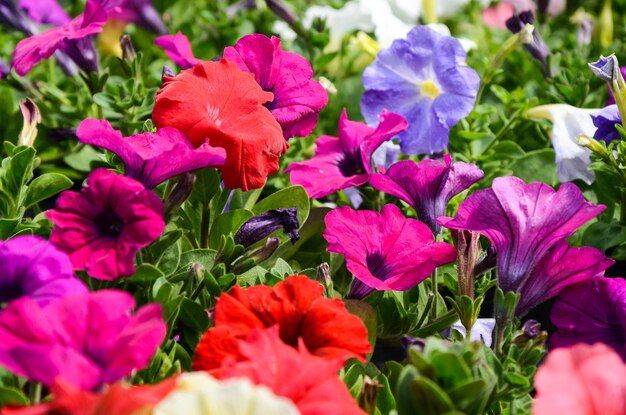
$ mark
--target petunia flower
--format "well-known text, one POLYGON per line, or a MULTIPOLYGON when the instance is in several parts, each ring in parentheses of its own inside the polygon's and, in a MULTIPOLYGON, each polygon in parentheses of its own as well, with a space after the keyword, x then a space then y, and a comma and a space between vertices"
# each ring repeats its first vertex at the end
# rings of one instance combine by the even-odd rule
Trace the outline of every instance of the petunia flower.
POLYGON ((590 150, 578 144, 578 136, 582 134, 590 137, 594 136, 596 130, 591 117, 599 114, 602 109, 583 109, 564 104, 552 104, 535 107, 528 110, 526 114, 529 118, 550 120, 553 124, 551 139, 556 156, 557 176, 560 183, 580 179, 589 185, 595 180, 595 174, 587 168, 591 164, 590 157, 590 150))
POLYGON ((31 19, 38 23, 42 24, 63 25, 69 22, 71 18, 65 9, 55 0, 19 0, 19 7, 27 12, 31 19))
POLYGON ((259 285, 246 288, 234 287, 229 294, 223 294, 217 302, 215 310, 215 325, 206 332, 197 346, 193 362, 194 370, 216 370, 225 359, 237 359, 241 358, 237 345, 256 328, 262 328, 278 325, 281 339, 290 346, 297 347, 300 338, 311 353, 328 359, 344 361, 352 357, 364 361, 365 357, 371 350, 367 335, 367 329, 361 320, 347 310, 341 300, 323 297, 324 288, 318 283, 305 276, 291 276, 272 287, 259 285))
POLYGON ((168 32, 158 12, 153 5, 153 0, 95 0, 102 4, 107 10, 109 18, 124 22, 131 22, 143 27, 157 34, 162 35, 168 32))
MULTIPOLYGON (((550 69, 547 59, 550 54, 550 51, 540 35, 536 27, 533 30, 533 41, 530 43, 525 43, 524 46, 527 50, 542 66, 542 70, 547 77, 551 76, 550 69)), ((518 14, 515 14, 506 21, 506 26, 511 32, 515 34, 521 31, 527 24, 534 25, 535 23, 534 13, 529 9, 518 14)))
POLYGON ((426 278, 439 266, 454 261, 457 253, 452 245, 441 242, 435 242, 432 233, 426 225, 418 220, 405 218, 397 206, 390 204, 383 206, 381 213, 364 210, 355 211, 348 207, 342 207, 329 212, 325 218, 326 228, 323 234, 329 245, 327 251, 342 254, 346 257, 346 268, 357 278, 351 287, 350 298, 362 298, 376 290, 394 290, 399 291, 411 289, 426 278))
POLYGON ((524 315, 536 306, 557 295, 565 288, 592 278, 597 275, 602 275, 604 271, 613 265, 615 261, 606 257, 601 251, 590 247, 570 247, 565 240, 559 242, 546 254, 532 271, 526 281, 519 289, 521 296, 516 311, 518 316, 524 315))
POLYGON ((577 343, 584 343, 591 344, 599 342, 605 343, 612 348, 626 361, 626 280, 619 278, 607 278, 600 276, 593 278, 567 288, 560 293, 551 311, 551 319, 557 329, 550 339, 549 344, 550 348, 569 347, 577 343))
POLYGON ((269 387, 276 395, 287 398, 294 402, 301 415, 341 414, 346 415, 365 415, 351 395, 346 386, 336 374, 343 365, 342 359, 324 359, 310 353, 301 338, 297 348, 285 344, 279 335, 278 328, 275 326, 264 330, 257 329, 238 345, 241 356, 240 361, 226 360, 219 371, 218 378, 225 379, 244 377, 256 384, 269 387))
POLYGON ((267 237, 276 230, 283 229, 284 233, 289 236, 293 245, 299 240, 300 236, 298 232, 300 225, 298 220, 296 208, 279 208, 277 209, 268 211, 260 214, 246 221, 239 229, 234 237, 235 243, 248 247, 258 242, 267 237))
POLYGON ((451 155, 445 155, 443 162, 431 159, 424 159, 418 163, 411 160, 401 161, 394 164, 383 174, 375 174, 371 176, 370 183, 374 188, 396 197, 408 203, 417 211, 419 219, 428 225, 432 232, 436 234, 440 232, 441 227, 436 221, 438 217, 445 215, 445 211, 448 203, 454 196, 465 190, 484 177, 484 173, 475 164, 460 162, 452 163, 451 155))
POLYGON ((84 70, 88 72, 97 70, 97 57, 89 36, 100 32, 107 19, 107 14, 105 10, 92 0, 88 0, 83 13, 64 25, 50 29, 45 32, 32 36, 21 41, 16 45, 13 55, 12 67, 19 75, 23 76, 42 60, 47 59, 59 49, 71 56, 74 61, 84 70))
POLYGON ((2 408, 2 415, 102 415, 106 414, 125 415, 138 415, 150 410, 172 391, 176 385, 176 378, 172 377, 155 385, 148 385, 132 386, 119 382, 106 387, 102 393, 96 393, 76 388, 61 378, 57 378, 51 388, 53 399, 44 403, 30 407, 2 408))
POLYGON ((621 136, 615 125, 622 123, 621 116, 617 105, 613 104, 604 108, 595 116, 591 116, 593 124, 597 129, 593 136, 595 139, 603 141, 608 144, 612 141, 621 139, 621 136))
POLYGON ((408 129, 398 135, 403 152, 407 154, 431 154, 443 151, 447 147, 450 129, 471 112, 474 105, 480 80, 476 72, 465 64, 466 53, 457 39, 439 34, 431 28, 419 25, 410 31, 406 40, 402 39, 395 40, 389 49, 381 50, 372 64, 365 69, 363 76, 365 91, 361 100, 361 110, 368 124, 375 124, 379 114, 384 108, 402 115, 408 120, 408 129))
MULTIPOLYGON (((578 280, 567 279, 572 275, 577 275, 577 270, 584 270, 586 265, 593 264, 597 255, 589 252, 591 260, 587 264, 588 256, 573 252, 568 253, 568 248, 558 244, 574 233, 578 228, 596 216, 606 208, 602 205, 594 205, 584 199, 581 191, 572 183, 563 183, 557 192, 546 184, 537 182, 528 184, 515 176, 494 178, 492 187, 473 193, 462 202, 455 218, 440 217, 438 221, 443 226, 452 229, 476 231, 487 237, 495 248, 497 253, 498 285, 506 292, 513 291, 522 292, 530 303, 535 303, 537 298, 544 300, 556 294, 542 284, 548 281, 537 281, 547 276, 532 273, 544 269, 554 273, 550 284, 555 283, 558 290, 578 280), (575 259, 558 264, 562 257, 575 259), (532 292, 524 291, 525 287, 529 288, 533 287, 532 292)), ((524 310, 528 307, 520 307, 524 310)))
POLYGON ((278 159, 286 150, 288 146, 283 137, 281 127, 267 108, 262 105, 273 99, 273 94, 263 91, 254 79, 253 75, 240 71, 234 63, 223 59, 216 62, 204 62, 182 72, 173 78, 165 77, 165 83, 157 95, 152 117, 158 128, 173 127, 185 134, 196 148, 207 142, 214 147, 223 147, 226 151, 226 163, 219 168, 226 187, 230 189, 240 188, 245 191, 262 187, 265 183, 266 177, 278 171, 278 159))
POLYGON ((177 65, 185 69, 190 68, 204 61, 194 57, 191 45, 187 37, 179 31, 176 35, 164 35, 157 38, 154 43, 158 46, 164 49, 167 56, 177 65))
POLYGON ((157 304, 146 305, 131 315, 136 303, 130 294, 116 290, 103 290, 58 299, 43 307, 31 298, 24 298, 10 303, 0 314, 0 365, 18 375, 51 386, 58 377, 77 388, 85 390, 96 390, 106 384, 114 382, 128 375, 134 370, 145 368, 165 337, 166 325, 162 315, 161 306, 157 304))
POLYGON ((292 163, 285 171, 290 173, 290 179, 293 184, 298 184, 304 187, 311 198, 319 198, 350 187, 365 184, 373 172, 372 167, 372 157, 374 152, 383 143, 406 129, 407 125, 404 118, 396 114, 384 111, 379 115, 379 123, 376 129, 367 126, 361 123, 348 120, 345 108, 339 120, 338 137, 324 135, 317 139, 315 156, 310 160, 292 163))
POLYGON ((27 296, 43 306, 55 299, 86 292, 87 288, 74 274, 72 265, 67 255, 43 238, 35 236, 19 236, 6 241, 0 241, 0 303, 7 303, 27 296))
POLYGON ((80 142, 97 146, 108 150, 116 154, 123 161, 125 168, 125 175, 143 183, 148 190, 171 178, 190 171, 223 165, 227 153, 221 148, 212 147, 205 143, 195 150, 184 134, 173 128, 163 128, 154 133, 147 132, 123 138, 122 133, 112 128, 108 121, 91 119, 86 119, 79 125, 76 134, 80 142))
POLYGON ((233 47, 225 47, 223 58, 235 63, 240 70, 254 74, 255 79, 262 89, 274 94, 274 99, 264 104, 272 113, 282 127, 284 138, 299 137, 306 136, 311 133, 317 122, 319 113, 326 105, 328 101, 327 93, 319 82, 312 79, 313 71, 309 62, 301 56, 295 53, 282 50, 280 39, 274 37, 270 38, 261 34, 253 34, 242 37, 233 47))
POLYGON ((69 255, 75 269, 86 270, 88 274, 97 279, 110 280, 132 275, 134 271, 134 258, 139 250, 155 241, 165 229, 163 203, 155 194, 145 188, 140 182, 104 169, 97 169, 91 173, 87 180, 87 185, 81 192, 65 191, 58 198, 55 208, 47 212, 46 216, 56 225, 51 232, 50 241, 69 255))
MULTIPOLYGON (((607 84, 607 90, 609 97, 609 98, 606 104, 607 106, 615 104, 615 98, 611 89, 607 84)), ((626 66, 623 66, 619 68, 623 78, 624 76, 626 79, 626 66)))
POLYGON ((623 382, 626 377, 626 366, 614 351, 602 344, 588 345, 581 344, 569 348, 555 350, 549 353, 544 363, 540 366, 535 378, 534 383, 537 394, 532 406, 532 414, 537 415, 551 415, 555 414, 584 415, 598 414, 607 415, 621 415, 626 413, 626 389, 623 382))
MULTIPOLYGON (((200 415, 301 415, 294 404, 288 399, 277 396, 267 387, 254 385, 250 380, 243 377, 219 381, 205 372, 182 373, 176 379, 175 388, 160 402, 155 406, 151 413, 153 415, 177 415, 181 414, 200 415)), ((287 378, 284 383, 291 383, 287 378)))
POLYGON ((15 0, 0 0, 0 23, 31 36, 39 31, 38 25, 35 22, 19 5, 15 0))

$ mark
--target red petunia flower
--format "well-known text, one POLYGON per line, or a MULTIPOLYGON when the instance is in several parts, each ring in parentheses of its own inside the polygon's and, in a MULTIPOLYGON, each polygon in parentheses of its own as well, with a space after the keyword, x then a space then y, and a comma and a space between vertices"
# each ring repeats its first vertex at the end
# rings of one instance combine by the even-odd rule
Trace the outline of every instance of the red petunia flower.
POLYGON ((268 386, 276 395, 291 399, 302 415, 322 415, 331 414, 354 415, 365 415, 352 397, 345 384, 339 379, 337 372, 342 366, 342 359, 324 359, 309 353, 301 339, 298 349, 286 345, 279 336, 278 327, 275 326, 264 330, 256 330, 244 341, 240 341, 239 348, 242 357, 239 362, 227 358, 216 377, 223 379, 243 377, 250 379, 255 384, 268 386))
POLYGON ((196 349, 193 365, 194 370, 213 370, 220 367, 225 358, 240 359, 239 342, 244 339, 256 328, 265 328, 278 324, 281 339, 290 346, 297 347, 300 339, 312 354, 326 358, 344 361, 353 357, 364 361, 366 356, 371 350, 365 325, 359 318, 348 311, 341 300, 322 297, 324 287, 305 276, 298 275, 289 277, 273 287, 263 286, 254 286, 244 289, 236 285, 229 294, 223 294, 217 302, 215 314, 215 327, 211 328, 205 333, 196 349))
POLYGON ((227 154, 225 164, 219 167, 226 187, 230 189, 240 188, 245 191, 262 187, 268 175, 278 172, 278 159, 289 147, 283 138, 282 129, 271 113, 263 104, 273 99, 273 94, 262 90, 255 80, 253 74, 241 72, 235 64, 223 59, 217 62, 204 62, 181 72, 177 77, 165 77, 164 86, 157 94, 153 115, 153 119, 158 128, 173 127, 186 134, 194 146, 198 147, 208 141, 211 146, 224 148, 227 154))

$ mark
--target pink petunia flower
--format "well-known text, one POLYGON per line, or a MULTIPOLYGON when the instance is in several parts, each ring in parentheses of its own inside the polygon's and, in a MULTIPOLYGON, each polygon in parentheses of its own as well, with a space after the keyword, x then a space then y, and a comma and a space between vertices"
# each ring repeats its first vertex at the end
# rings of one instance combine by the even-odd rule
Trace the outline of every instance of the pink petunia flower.
POLYGON ((240 70, 254 74, 255 79, 262 89, 274 94, 274 99, 265 105, 272 113, 282 127, 284 138, 299 137, 306 136, 311 133, 317 122, 319 113, 326 105, 328 101, 327 93, 320 83, 312 79, 313 73, 310 63, 303 57, 295 53, 282 50, 280 39, 274 37, 270 38, 261 34, 250 34, 242 38, 232 47, 225 48, 223 57, 235 63, 240 70))
POLYGON ((342 207, 329 212, 325 218, 326 228, 323 236, 329 242, 328 251, 345 255, 347 268, 356 278, 350 292, 350 298, 363 298, 374 290, 409 290, 425 279, 439 266, 454 261, 457 254, 456 250, 449 244, 441 242, 434 242, 434 237, 428 226, 418 220, 406 218, 397 206, 389 204, 383 207, 381 213, 367 210, 355 211, 348 207, 342 207))
POLYGON ((159 47, 163 48, 167 56, 177 65, 184 69, 190 68, 204 61, 195 57, 190 43, 187 37, 179 31, 176 35, 165 35, 157 38, 154 43, 159 47))
POLYGON ((23 76, 32 70, 39 62, 52 56, 58 49, 67 53, 86 71, 95 70, 97 66, 97 58, 93 49, 88 47, 80 42, 89 36, 100 32, 107 19, 107 14, 105 10, 92 0, 88 0, 84 13, 63 25, 20 41, 15 48, 11 65, 19 75, 23 76))
POLYGON ((379 116, 379 126, 375 129, 361 123, 348 120, 347 114, 344 108, 339 123, 339 137, 323 136, 317 139, 315 156, 311 159, 303 162, 292 163, 284 172, 290 172, 291 183, 303 186, 311 198, 319 198, 350 187, 365 184, 369 179, 372 172, 372 154, 383 143, 407 128, 407 122, 402 116, 385 111, 379 116))
POLYGON ((626 413, 626 366, 615 352, 605 345, 601 344, 590 345, 581 344, 568 348, 555 350, 549 353, 547 358, 539 369, 535 378, 536 398, 533 403, 533 415, 552 415, 556 414, 579 415, 622 415, 626 413))
POLYGON ((63 192, 58 198, 55 208, 47 212, 47 217, 55 224, 50 237, 50 241, 64 251, 68 253, 75 269, 84 270, 94 278, 106 280, 112 280, 134 274, 134 257, 141 248, 147 246, 159 237, 165 228, 163 203, 155 194, 145 188, 140 182, 104 169, 98 169, 91 173, 81 193, 70 191, 63 192))
POLYGON ((121 133, 113 128, 108 121, 91 119, 86 119, 79 125, 76 134, 80 142, 104 148, 116 154, 123 161, 125 168, 125 175, 142 182, 147 189, 152 189, 161 183, 171 178, 190 171, 223 165, 226 157, 225 149, 213 147, 206 143, 195 149, 185 135, 173 128, 161 128, 154 134, 148 132, 127 137, 123 137, 121 133))
POLYGON ((52 386, 57 378, 61 378, 72 386, 85 390, 96 390, 106 384, 114 382, 147 365, 165 337, 166 329, 160 305, 152 304, 141 307, 133 316, 132 311, 135 307, 135 301, 130 294, 116 290, 105 290, 67 297, 53 301, 44 307, 31 298, 24 298, 11 303, 0 315, 0 365, 20 376, 52 386))
POLYGON ((374 174, 370 179, 370 184, 376 189, 396 197, 408 203, 417 211, 419 219, 428 225, 434 233, 440 233, 441 226, 436 222, 437 218, 444 215, 448 203, 454 196, 467 189, 473 184, 483 178, 484 174, 475 164, 460 162, 452 163, 451 155, 445 155, 443 162, 431 159, 424 159, 418 163, 411 160, 400 161, 394 164, 383 174, 374 174))

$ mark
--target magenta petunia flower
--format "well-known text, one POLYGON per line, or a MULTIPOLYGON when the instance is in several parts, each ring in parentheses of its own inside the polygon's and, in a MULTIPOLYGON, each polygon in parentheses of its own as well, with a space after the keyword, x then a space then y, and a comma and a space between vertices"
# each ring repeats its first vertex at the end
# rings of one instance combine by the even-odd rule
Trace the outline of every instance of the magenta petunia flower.
POLYGON ((78 16, 71 21, 63 25, 20 41, 16 46, 13 55, 12 66, 19 75, 23 76, 42 60, 46 59, 53 55, 57 50, 61 50, 71 56, 78 65, 86 71, 97 70, 97 58, 90 41, 89 36, 100 32, 107 19, 107 14, 105 10, 92 0, 89 0, 85 7, 84 13, 78 16))
POLYGON ((549 344, 550 348, 567 347, 577 343, 584 343, 593 344, 599 342, 605 343, 617 351, 626 362, 626 280, 619 278, 608 278, 599 276, 593 278, 567 288, 561 292, 554 305, 551 312, 551 319, 558 330, 551 336, 549 344))
POLYGON ((475 164, 460 162, 452 163, 451 155, 445 155, 443 162, 431 159, 424 159, 418 163, 411 160, 401 161, 394 164, 383 174, 374 174, 370 179, 370 184, 377 189, 405 201, 417 211, 419 219, 428 225, 434 233, 439 233, 441 229, 440 225, 436 221, 438 217, 445 215, 445 210, 450 199, 484 177, 484 173, 475 164))
POLYGON ((522 316, 536 306, 558 295, 564 288, 604 273, 615 261, 606 257, 601 251, 590 247, 570 247, 566 241, 562 240, 555 245, 540 261, 530 274, 527 280, 519 289, 521 297, 516 310, 517 316, 522 316))
POLYGON ((265 105, 272 113, 282 127, 284 138, 299 137, 306 136, 311 133, 317 122, 319 113, 326 105, 328 101, 327 93, 319 82, 312 79, 313 73, 311 66, 307 60, 298 54, 282 50, 280 40, 275 37, 270 38, 261 34, 253 34, 242 37, 233 47, 225 48, 223 57, 235 63, 240 70, 254 74, 255 79, 262 89, 274 93, 274 99, 265 105))
MULTIPOLYGON (((528 184, 515 176, 494 178, 492 188, 481 190, 471 195, 460 204, 456 218, 439 218, 439 224, 451 229, 470 230, 481 233, 489 239, 497 251, 497 264, 499 285, 505 292, 522 290, 526 284, 535 285, 529 282, 533 271, 547 254, 561 241, 573 234, 580 226, 596 216, 606 208, 602 205, 594 205, 585 200, 581 192, 573 183, 563 183, 557 192, 546 184, 536 182, 528 184)), ((545 293, 534 293, 533 298, 537 295, 545 300, 545 293)), ((568 284, 566 280, 559 284, 560 289, 568 284)), ((572 264, 573 270, 578 269, 579 264, 572 264)), ((568 270, 562 270, 563 275, 567 274, 568 270)), ((545 266, 552 265, 546 262, 545 266)))
POLYGON ((417 220, 405 218, 397 206, 390 204, 383 206, 381 213, 367 210, 356 211, 348 207, 338 208, 328 213, 325 219, 326 226, 324 237, 329 244, 327 251, 345 255, 347 268, 356 278, 350 292, 350 298, 363 298, 374 290, 408 290, 427 278, 437 267, 455 260, 457 252, 451 245, 443 242, 434 242, 433 234, 425 224, 417 220))
POLYGON ((120 132, 112 128, 109 122, 104 120, 86 119, 79 125, 76 134, 80 142, 97 146, 108 150, 116 154, 123 161, 125 168, 125 175, 142 182, 147 189, 152 189, 166 180, 187 172, 204 168, 223 165, 226 157, 225 149, 210 146, 206 143, 195 149, 185 135, 173 128, 161 128, 155 134, 147 132, 124 138, 120 132))
POLYGON ((45 24, 62 25, 67 23, 72 19, 64 8, 60 6, 57 0, 19 0, 19 7, 27 12, 30 18, 34 21, 41 24, 45 24))
POLYGON ((156 240, 164 230, 164 210, 162 201, 153 193, 145 188, 140 182, 104 169, 97 169, 91 173, 82 192, 65 191, 59 196, 55 208, 47 212, 46 216, 56 225, 51 232, 50 241, 69 255, 75 269, 86 270, 88 274, 97 279, 110 280, 132 275, 134 271, 134 258, 139 250, 156 240))
POLYGON ((163 48, 167 56, 177 65, 184 69, 190 68, 204 61, 194 57, 191 45, 187 37, 179 31, 176 35, 165 35, 157 38, 154 43, 159 47, 163 48))
POLYGON ((0 241, 0 303, 7 303, 27 296, 43 306, 54 299, 87 292, 87 287, 74 274, 72 266, 68 256, 46 240, 36 236, 19 236, 6 241, 0 241))
POLYGON ((379 117, 379 124, 376 130, 362 123, 348 120, 345 108, 339 120, 339 137, 322 136, 316 140, 317 149, 313 158, 303 162, 292 163, 284 172, 290 172, 291 183, 303 186, 311 198, 319 198, 350 187, 365 184, 373 172, 371 165, 373 152, 383 143, 408 128, 406 121, 402 116, 384 111, 379 117))
POLYGON ((135 307, 135 301, 130 294, 116 290, 104 290, 96 292, 71 296, 53 301, 44 307, 32 299, 24 298, 10 303, 0 315, 0 365, 20 376, 51 386, 57 377, 82 390, 97 390, 106 384, 112 383, 128 375, 134 370, 145 368, 165 337, 167 328, 162 316, 161 306, 157 304, 142 306, 133 316, 132 311, 135 307))

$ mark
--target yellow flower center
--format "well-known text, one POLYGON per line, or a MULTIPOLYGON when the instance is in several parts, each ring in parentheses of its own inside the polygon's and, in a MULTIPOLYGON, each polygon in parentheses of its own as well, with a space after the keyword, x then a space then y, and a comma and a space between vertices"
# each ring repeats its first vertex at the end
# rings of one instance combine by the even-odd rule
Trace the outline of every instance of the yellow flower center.
POLYGON ((424 81, 419 84, 420 92, 421 95, 426 96, 433 99, 440 95, 441 92, 434 82, 431 80, 427 80, 425 81, 424 81))

